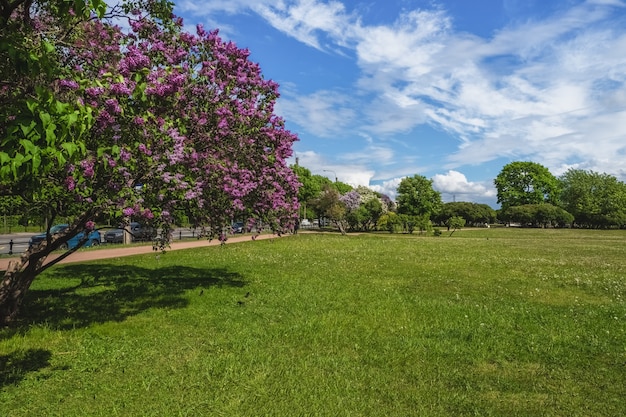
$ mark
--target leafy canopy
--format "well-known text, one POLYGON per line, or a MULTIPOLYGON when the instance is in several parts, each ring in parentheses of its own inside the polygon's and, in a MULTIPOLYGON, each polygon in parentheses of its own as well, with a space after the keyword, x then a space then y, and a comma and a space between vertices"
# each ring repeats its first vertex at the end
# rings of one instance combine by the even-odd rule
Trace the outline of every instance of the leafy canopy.
POLYGON ((286 164, 296 137, 284 128, 284 122, 273 113, 274 104, 279 95, 277 83, 263 78, 259 66, 248 59, 249 52, 221 40, 216 31, 205 31, 200 25, 194 35, 182 31, 182 20, 171 17, 171 3, 147 0, 124 3, 124 10, 130 30, 126 32, 102 18, 84 19, 90 7, 104 14, 103 3, 97 1, 75 8, 80 2, 61 2, 48 8, 40 7, 30 19, 3 20, 3 35, 15 30, 23 39, 10 35, 2 40, 2 74, 9 74, 11 64, 21 70, 13 78, 17 88, 2 88, 0 92, 1 112, 7 123, 0 127, 0 189, 4 195, 17 195, 34 204, 45 202, 50 205, 53 216, 66 213, 68 205, 83 207, 82 223, 99 213, 108 212, 115 216, 142 218, 169 231, 174 210, 184 210, 199 223, 215 230, 238 215, 272 221, 277 228, 289 225, 297 208, 298 179, 286 164))
POLYGON ((398 213, 414 216, 430 216, 439 212, 442 206, 441 193, 433 189, 432 185, 432 181, 421 175, 415 175, 412 177, 405 177, 400 183, 397 190, 398 195, 397 199, 398 207, 398 213))
POLYGON ((514 206, 518 206, 528 204, 538 204, 544 202, 555 204, 558 200, 559 187, 558 180, 550 172, 547 168, 537 163, 531 162, 517 162, 506 164, 493 182, 497 190, 497 200, 501 205, 503 209, 514 206))

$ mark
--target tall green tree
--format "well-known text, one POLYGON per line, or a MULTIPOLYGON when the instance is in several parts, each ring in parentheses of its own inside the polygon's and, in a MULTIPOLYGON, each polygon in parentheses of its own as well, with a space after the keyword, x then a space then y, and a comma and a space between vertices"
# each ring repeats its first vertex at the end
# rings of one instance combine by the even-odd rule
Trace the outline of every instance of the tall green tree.
POLYGON ((346 233, 347 224, 346 217, 347 209, 345 204, 341 199, 341 195, 337 189, 331 185, 327 185, 318 197, 310 201, 312 207, 318 214, 320 222, 325 218, 330 220, 339 229, 342 234, 346 233))
POLYGON ((439 212, 443 205, 440 192, 434 190, 432 186, 433 182, 425 177, 420 175, 415 175, 412 177, 405 177, 400 183, 397 190, 397 210, 398 214, 404 214, 414 216, 421 216, 426 215, 429 217, 439 212))
POLYGON ((562 207, 573 215, 576 224, 582 227, 623 227, 626 223, 626 185, 615 177, 608 174, 576 169, 570 169, 559 178, 562 188, 561 201, 562 207))
POLYGON ((510 207, 528 204, 539 204, 543 202, 554 204, 558 203, 559 189, 559 183, 557 179, 547 168, 540 164, 533 162, 518 162, 510 163, 504 166, 494 181, 494 184, 497 190, 497 200, 501 205, 504 210, 510 207))

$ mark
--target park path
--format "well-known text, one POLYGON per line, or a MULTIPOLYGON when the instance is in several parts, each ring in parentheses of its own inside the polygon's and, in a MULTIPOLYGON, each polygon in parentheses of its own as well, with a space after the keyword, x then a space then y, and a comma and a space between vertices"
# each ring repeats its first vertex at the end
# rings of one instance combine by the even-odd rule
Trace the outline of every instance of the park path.
MULTIPOLYGON (((108 248, 104 247, 88 250, 80 250, 72 254, 58 264, 62 264, 88 261, 121 257, 150 253, 154 252, 152 245, 138 245, 136 246, 129 246, 108 248)), ((220 241, 216 239, 210 241, 206 239, 199 239, 194 241, 182 241, 172 242, 170 247, 167 251, 195 248, 220 245, 220 241)), ((226 242, 228 244, 252 240, 251 234, 242 236, 229 236, 226 242)), ((0 258, 0 271, 6 271, 10 262, 20 259, 17 257, 12 257, 10 258, 0 258)), ((278 236, 274 234, 261 234, 256 237, 256 240, 277 238, 278 236)), ((60 256, 60 254, 53 254, 48 257, 48 261, 60 256)))

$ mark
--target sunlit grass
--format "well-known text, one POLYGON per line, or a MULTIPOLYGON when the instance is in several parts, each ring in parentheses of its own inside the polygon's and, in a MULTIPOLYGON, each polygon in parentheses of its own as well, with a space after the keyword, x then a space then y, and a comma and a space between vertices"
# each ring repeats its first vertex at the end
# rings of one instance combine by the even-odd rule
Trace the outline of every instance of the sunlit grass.
POLYGON ((94 263, 56 267, 36 282, 25 307, 27 313, 19 328, 0 331, 0 416, 64 415, 101 415, 348 416, 426 416, 473 415, 614 416, 626 414, 626 231, 604 231, 482 229, 457 231, 451 238, 384 234, 352 236, 308 235, 175 252, 157 257, 153 254, 94 263))

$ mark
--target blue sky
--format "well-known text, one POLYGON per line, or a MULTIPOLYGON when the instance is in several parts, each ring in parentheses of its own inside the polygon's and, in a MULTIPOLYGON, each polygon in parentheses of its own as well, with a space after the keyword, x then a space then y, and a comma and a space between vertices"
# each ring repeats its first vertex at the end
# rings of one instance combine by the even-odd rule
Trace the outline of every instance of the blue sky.
POLYGON ((401 178, 419 174, 431 179, 445 201, 473 201, 497 206, 493 179, 509 161, 532 161, 545 165, 557 176, 571 167, 607 173, 626 181, 626 0, 375 0, 369 1, 323 0, 176 0, 175 13, 183 18, 190 32, 200 22, 207 28, 218 28, 222 37, 250 50, 252 59, 260 64, 265 77, 280 83, 281 96, 275 110, 300 139, 293 148, 300 164, 313 172, 354 185, 364 185, 394 197, 401 178))

